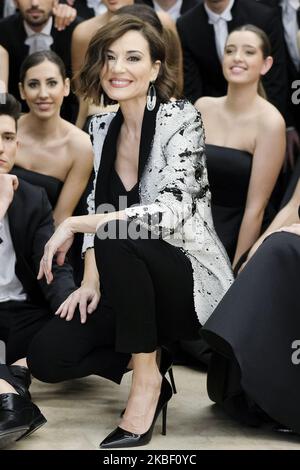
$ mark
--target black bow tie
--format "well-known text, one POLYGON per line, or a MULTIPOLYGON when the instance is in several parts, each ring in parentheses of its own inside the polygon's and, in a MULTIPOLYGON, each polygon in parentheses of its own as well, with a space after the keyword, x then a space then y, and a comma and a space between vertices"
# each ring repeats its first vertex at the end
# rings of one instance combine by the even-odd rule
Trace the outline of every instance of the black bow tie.
POLYGON ((0 244, 4 243, 3 242, 3 240, 0 236, 0 244))

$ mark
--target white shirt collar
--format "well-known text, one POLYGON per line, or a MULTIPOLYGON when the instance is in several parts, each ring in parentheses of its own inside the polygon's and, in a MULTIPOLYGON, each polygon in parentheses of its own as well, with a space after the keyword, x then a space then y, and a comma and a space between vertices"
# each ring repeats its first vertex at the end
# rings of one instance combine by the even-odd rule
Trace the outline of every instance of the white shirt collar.
POLYGON ((294 8, 292 9, 297 10, 300 6, 299 0, 281 0, 280 5, 281 6, 283 10, 285 10, 289 7, 294 8))
POLYGON ((51 36, 51 32, 53 21, 53 19, 51 15, 50 17, 42 30, 38 33, 30 28, 30 27, 25 21, 23 22, 27 37, 30 37, 36 34, 43 34, 49 36, 51 36))
POLYGON ((207 13, 209 20, 209 24, 213 24, 215 23, 221 18, 227 21, 231 21, 232 19, 231 9, 232 9, 234 2, 234 0, 231 0, 228 5, 226 9, 220 14, 217 14, 212 11, 206 4, 204 1, 204 7, 207 13))
POLYGON ((180 15, 180 13, 182 6, 183 0, 177 0, 173 6, 170 9, 166 10, 161 7, 157 2, 158 1, 153 0, 154 8, 156 12, 161 11, 163 11, 167 13, 172 19, 172 20, 176 22, 176 21, 180 15))

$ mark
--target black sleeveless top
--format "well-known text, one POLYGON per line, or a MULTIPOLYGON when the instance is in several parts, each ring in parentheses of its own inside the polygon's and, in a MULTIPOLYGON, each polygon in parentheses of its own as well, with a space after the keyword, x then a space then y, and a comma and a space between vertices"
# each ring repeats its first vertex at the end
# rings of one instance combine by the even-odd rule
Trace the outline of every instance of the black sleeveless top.
POLYGON ((46 190, 48 198, 53 209, 55 208, 58 199, 64 183, 60 180, 55 177, 47 175, 42 174, 37 172, 25 169, 16 165, 12 169, 11 173, 24 180, 34 185, 42 187, 46 190))

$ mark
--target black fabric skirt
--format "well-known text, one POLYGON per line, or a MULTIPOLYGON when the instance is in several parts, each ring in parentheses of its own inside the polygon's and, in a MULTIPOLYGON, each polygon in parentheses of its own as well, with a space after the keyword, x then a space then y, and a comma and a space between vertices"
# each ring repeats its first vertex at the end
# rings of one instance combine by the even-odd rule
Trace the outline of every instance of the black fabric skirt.
POLYGON ((300 286, 300 237, 292 233, 281 232, 272 235, 266 240, 239 276, 202 329, 202 336, 217 354, 208 374, 208 391, 212 400, 222 404, 227 411, 244 421, 251 415, 257 417, 256 411, 261 410, 274 420, 300 433, 300 286))

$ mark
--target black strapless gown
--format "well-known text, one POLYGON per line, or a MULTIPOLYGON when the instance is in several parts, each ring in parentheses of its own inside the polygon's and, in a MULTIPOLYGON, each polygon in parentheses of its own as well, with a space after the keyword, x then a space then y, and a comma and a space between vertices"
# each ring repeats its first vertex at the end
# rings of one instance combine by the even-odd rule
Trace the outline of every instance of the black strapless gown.
MULTIPOLYGON (((217 233, 226 250, 231 262, 233 260, 236 249, 240 227, 243 217, 246 204, 248 188, 250 180, 252 165, 252 156, 249 152, 227 147, 207 144, 206 149, 208 176, 211 190, 212 200, 212 214, 215 227, 217 233)), ((262 227, 263 232, 271 222, 275 212, 270 204, 265 211, 262 227)))
MULTIPOLYGON (((64 184, 65 183, 53 176, 41 174, 41 173, 25 169, 16 165, 12 169, 11 173, 32 184, 44 188, 47 194, 50 203, 53 210, 57 203, 59 196, 64 184)), ((68 256, 69 261, 72 265, 73 268, 74 278, 76 285, 80 285, 83 276, 84 266, 81 256, 81 251, 83 240, 83 234, 78 233, 75 237, 74 242, 68 256)), ((88 195, 91 190, 93 180, 93 176, 92 174, 86 189, 80 199, 77 206, 74 211, 74 215, 87 215, 87 205, 86 200, 88 195)))
POLYGON ((46 175, 33 171, 25 169, 16 165, 12 169, 11 173, 22 179, 34 185, 42 187, 45 189, 50 203, 53 209, 54 209, 58 199, 64 183, 60 180, 52 176, 46 175))
POLYGON ((268 237, 235 281, 204 326, 201 333, 214 352, 208 374, 208 393, 211 399, 222 406, 232 417, 251 425, 258 425, 268 419, 284 425, 300 434, 300 323, 299 300, 300 236, 280 231, 268 237))

